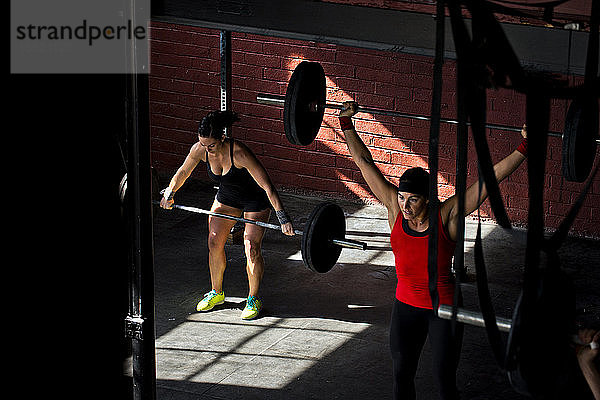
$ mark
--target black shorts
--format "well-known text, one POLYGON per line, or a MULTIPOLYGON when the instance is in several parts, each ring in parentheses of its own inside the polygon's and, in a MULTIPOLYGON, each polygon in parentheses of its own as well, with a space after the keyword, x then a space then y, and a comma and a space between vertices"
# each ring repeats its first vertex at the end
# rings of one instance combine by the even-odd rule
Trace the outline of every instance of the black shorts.
POLYGON ((262 190, 252 193, 246 193, 242 194, 234 190, 231 190, 226 187, 219 187, 216 196, 216 200, 225 205, 239 209, 245 212, 259 212, 270 208, 271 206, 270 202, 265 192, 262 190))

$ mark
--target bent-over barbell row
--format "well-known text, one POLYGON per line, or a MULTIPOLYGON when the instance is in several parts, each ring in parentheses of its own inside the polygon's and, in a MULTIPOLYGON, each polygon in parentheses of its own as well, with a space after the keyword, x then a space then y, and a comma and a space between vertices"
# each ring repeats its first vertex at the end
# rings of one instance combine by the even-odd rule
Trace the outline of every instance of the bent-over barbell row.
MULTIPOLYGON (((301 247, 302 258, 305 265, 314 272, 323 273, 330 271, 337 262, 343 248, 364 250, 368 247, 366 243, 345 238, 345 218, 343 210, 337 204, 330 202, 324 202, 319 204, 314 208, 305 225, 305 231, 294 230, 295 234, 302 236, 301 247)), ((266 228, 281 231, 281 227, 277 225, 219 213, 195 207, 173 204, 173 208, 195 213, 252 224, 266 228)), ((153 204, 161 204, 156 199, 153 204)))
MULTIPOLYGON (((295 235, 302 235, 301 246, 301 251, 303 262, 310 270, 320 273, 329 272, 338 261, 342 248, 367 250, 367 243, 345 238, 346 225, 344 212, 340 206, 332 202, 324 202, 317 205, 312 211, 306 222, 304 231, 294 230, 295 235)), ((172 208, 194 213, 200 214, 252 224, 266 228, 281 231, 281 226, 215 212, 195 207, 173 204, 172 208)), ((156 170, 152 168, 152 193, 153 215, 156 216, 161 209, 159 200, 162 196, 159 186, 158 176, 156 170)), ((127 178, 126 172, 119 183, 119 195, 123 208, 123 212, 127 212, 128 201, 127 178)))
MULTIPOLYGON (((294 70, 288 83, 285 97, 268 94, 260 94, 256 97, 256 101, 261 104, 283 106, 285 111, 283 117, 285 135, 291 144, 304 146, 309 145, 316 137, 321 127, 325 109, 341 109, 343 103, 335 102, 327 102, 326 97, 326 82, 324 70, 320 64, 315 62, 302 61, 294 70)), ((565 126, 563 132, 549 132, 548 135, 562 137, 563 141, 562 154, 562 170, 564 178, 570 181, 583 182, 589 174, 592 168, 598 141, 598 99, 584 97, 575 99, 570 105, 565 120, 565 126)), ((430 121, 432 117, 389 110, 359 106, 359 112, 430 121)), ((486 128, 517 132, 521 132, 521 127, 517 127, 495 124, 485 124, 486 128)), ((457 120, 440 118, 441 123, 458 124, 457 120)))

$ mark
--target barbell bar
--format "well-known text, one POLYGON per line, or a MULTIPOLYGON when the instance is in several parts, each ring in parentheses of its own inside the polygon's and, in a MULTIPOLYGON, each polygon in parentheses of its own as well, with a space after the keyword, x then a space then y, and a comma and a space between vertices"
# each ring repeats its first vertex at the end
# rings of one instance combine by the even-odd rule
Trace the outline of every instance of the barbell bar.
MULTIPOLYGON (((343 248, 367 250, 367 243, 345 238, 346 230, 345 214, 341 207, 333 202, 322 202, 313 209, 305 224, 305 231, 294 230, 295 235, 301 236, 301 249, 302 259, 305 265, 314 272, 323 273, 330 271, 337 262, 343 248)), ((171 204, 173 208, 193 213, 210 215, 216 217, 252 224, 274 230, 281 231, 281 226, 215 212, 195 207, 176 204, 171 204)), ((153 216, 156 217, 161 208, 159 199, 163 197, 164 191, 159 191, 158 176, 153 168, 152 194, 153 216)), ((127 172, 119 183, 119 196, 123 206, 122 213, 128 213, 127 188, 127 172)))
MULTIPOLYGON (((357 111, 371 114, 382 115, 405 118, 417 120, 431 121, 431 117, 415 114, 405 113, 398 111, 388 110, 377 108, 359 106, 357 111)), ((284 106, 285 102, 285 96, 259 93, 256 98, 257 103, 265 105, 284 106)), ((485 128, 518 132, 520 133, 522 128, 498 124, 486 123, 485 128)), ((325 109, 343 110, 343 103, 341 102, 327 101, 324 106, 325 109)), ((309 103, 308 106, 309 111, 318 112, 319 105, 315 103, 309 103)), ((459 124, 459 120, 440 118, 440 121, 449 124, 459 124)), ((550 131, 548 135, 562 138, 562 133, 558 132, 550 131)), ((468 121, 467 126, 471 125, 468 121)))
MULTIPOLYGON (((474 326, 486 328, 485 322, 482 313, 465 309, 461 307, 457 307, 456 320, 459 322, 474 326)), ((496 317, 496 321, 498 328, 501 332, 510 333, 512 326, 512 320, 508 318, 496 317)), ((438 316, 443 319, 450 320, 453 318, 453 306, 441 304, 438 308, 438 316)), ((570 338, 572 343, 580 345, 588 345, 593 349, 598 348, 598 343, 594 342, 588 343, 582 343, 578 335, 572 335, 570 338)))
MULTIPOLYGON (((486 327, 482 314, 477 312, 458 307, 457 306, 456 320, 459 322, 475 326, 482 327, 486 327)), ((449 320, 452 319, 453 306, 441 304, 438 308, 438 315, 440 318, 449 320)), ((512 325, 512 320, 510 319, 500 317, 496 317, 496 322, 500 331, 505 332, 510 332, 512 325)))
MULTIPOLYGON (((283 121, 285 134, 289 142, 296 145, 305 146, 313 142, 321 127, 325 109, 340 109, 343 103, 327 101, 326 96, 327 92, 325 74, 322 66, 316 62, 303 61, 296 66, 289 80, 285 96, 259 94, 256 98, 257 103, 261 104, 283 106, 283 121)), ((563 132, 550 131, 547 135, 562 138, 562 165, 563 175, 567 181, 583 182, 589 174, 593 165, 598 143, 598 118, 599 108, 597 96, 585 96, 573 99, 567 113, 563 132)), ((430 121, 431 117, 391 110, 359 106, 359 112, 430 121)), ((505 125, 486 123, 485 128, 509 131, 520 132, 522 128, 505 125)), ((452 124, 460 124, 457 120, 441 118, 441 122, 452 124)))
MULTIPOLYGON (((178 209, 190 212, 209 215, 212 216, 225 219, 233 220, 244 223, 248 223, 274 230, 281 231, 281 226, 279 225, 238 217, 202 209, 196 207, 173 204, 172 207, 178 209)), ((357 241, 349 239, 342 239, 332 238, 331 242, 336 245, 347 248, 362 250, 366 250, 367 246, 366 242, 357 241)), ((294 229, 294 233, 300 236, 304 234, 303 231, 294 229)), ((161 202, 155 202, 159 204, 161 202)))
MULTIPOLYGON (((336 263, 343 248, 366 250, 367 243, 345 238, 345 216, 343 210, 336 204, 332 202, 322 202, 315 207, 306 222, 304 231, 294 230, 294 233, 302 237, 301 244, 301 251, 303 262, 310 270, 320 273, 325 273, 331 270, 336 263)), ((185 205, 173 204, 172 208, 183 210, 189 212, 217 217, 255 225, 270 229, 281 231, 281 227, 277 225, 224 214, 185 205)), ((159 205, 159 201, 153 200, 154 204, 159 205)))

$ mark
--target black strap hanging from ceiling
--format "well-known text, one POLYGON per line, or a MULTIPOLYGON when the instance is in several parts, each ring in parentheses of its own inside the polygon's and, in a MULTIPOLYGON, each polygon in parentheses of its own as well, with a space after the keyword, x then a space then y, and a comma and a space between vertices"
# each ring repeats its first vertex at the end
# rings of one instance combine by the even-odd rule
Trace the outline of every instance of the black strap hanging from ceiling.
POLYGON ((444 59, 445 35, 445 11, 444 0, 438 0, 436 10, 436 43, 433 80, 433 92, 432 97, 429 154, 430 184, 429 185, 429 227, 428 250, 428 283, 430 295, 432 302, 433 311, 437 314, 439 303, 439 294, 437 289, 438 275, 438 234, 440 227, 438 223, 439 206, 437 184, 438 178, 439 128, 440 128, 441 110, 442 82, 442 71, 444 59))
MULTIPOLYGON (((465 209, 467 166, 468 157, 467 153, 468 149, 468 127, 467 123, 468 117, 467 111, 465 106, 466 102, 466 94, 464 89, 466 86, 466 82, 470 79, 468 70, 465 69, 463 62, 457 65, 457 85, 456 89, 457 97, 457 118, 458 116, 457 135, 456 176, 455 188, 458 201, 458 215, 465 215, 465 209)), ((454 254, 455 288, 453 303, 453 321, 455 321, 457 310, 461 296, 461 282, 466 277, 466 273, 464 263, 464 253, 465 219, 460 217, 457 222, 457 229, 456 246, 454 254)), ((454 35, 454 43, 460 43, 460 57, 467 56, 462 49, 469 47, 470 40, 467 33, 464 29, 464 25, 456 22, 460 20, 460 9, 455 2, 448 5, 451 16, 452 31, 454 35)))
MULTIPOLYGON (((471 41, 463 19, 459 1, 449 1, 448 5, 453 29, 454 40, 457 56, 457 68, 470 78, 462 80, 459 90, 464 90, 464 105, 471 124, 472 133, 477 154, 479 167, 483 176, 489 196, 490 203, 498 224, 504 228, 510 228, 511 224, 506 212, 495 175, 485 132, 486 108, 486 88, 488 81, 489 54, 491 53, 487 48, 490 38, 487 32, 489 18, 482 19, 486 14, 480 9, 484 6, 475 1, 471 11, 473 18, 473 37, 471 41)), ((505 68, 500 69, 494 68, 503 75, 507 72, 505 68)), ((495 63, 491 63, 493 68, 495 63)))
MULTIPOLYGON (((467 32, 464 26, 459 1, 448 0, 457 54, 458 76, 459 83, 457 88, 459 121, 465 121, 467 114, 475 127, 473 131, 480 169, 480 188, 482 177, 488 186, 489 172, 485 166, 489 153, 478 123, 485 119, 485 95, 472 83, 482 65, 491 68, 497 82, 509 78, 513 88, 527 95, 527 117, 529 144, 528 174, 530 207, 523 291, 516 304, 512 328, 506 346, 503 341, 497 325, 488 285, 483 250, 480 224, 478 228, 475 246, 475 261, 479 299, 489 341, 498 364, 507 372, 514 389, 521 393, 531 395, 547 394, 561 386, 564 361, 568 354, 567 332, 571 326, 573 298, 569 283, 560 269, 558 256, 556 252, 566 237, 569 229, 577 214, 598 168, 594 170, 580 196, 559 228, 547 242, 544 238, 544 223, 543 202, 548 123, 551 96, 568 93, 548 84, 543 75, 525 74, 498 24, 482 2, 464 1, 469 6, 473 19, 473 41, 469 41, 467 32), (540 254, 544 250, 548 255, 548 264, 540 268, 540 254), (549 327, 550 313, 554 313, 561 326, 549 327), (555 348, 555 353, 546 354, 549 347, 555 348), (467 102, 467 113, 461 110, 467 102), (469 71, 467 80, 464 71, 469 71)), ((460 197, 465 188, 458 177, 466 171, 458 153, 457 160, 457 192, 460 197)), ((497 216, 496 208, 492 202, 492 208, 497 216)))

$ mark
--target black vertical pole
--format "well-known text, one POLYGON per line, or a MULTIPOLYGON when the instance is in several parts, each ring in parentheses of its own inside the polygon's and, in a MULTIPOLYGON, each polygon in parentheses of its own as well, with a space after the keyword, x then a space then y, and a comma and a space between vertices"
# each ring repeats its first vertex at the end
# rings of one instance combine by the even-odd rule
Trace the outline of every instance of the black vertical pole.
POLYGON ((131 129, 129 133, 129 145, 130 155, 128 171, 128 194, 130 226, 131 277, 130 282, 130 311, 126 321, 128 333, 132 341, 133 373, 133 393, 136 400, 151 400, 155 398, 155 377, 154 288, 151 192, 151 176, 149 156, 148 107, 147 103, 148 81, 147 75, 130 75, 130 101, 131 129))
MULTIPOLYGON (((145 45, 132 40, 128 49, 129 70, 127 90, 128 110, 128 150, 127 203, 130 240, 130 295, 129 314, 125 320, 127 333, 131 340, 132 352, 133 398, 137 400, 154 400, 156 395, 154 304, 153 238, 152 215, 152 186, 150 160, 149 102, 148 73, 139 73, 140 65, 147 64, 147 60, 141 59, 148 54, 137 46, 145 45)), ((134 0, 130 0, 130 17, 134 26, 141 6, 134 0)))
MULTIPOLYGON (((231 52, 231 31, 221 31, 220 34, 220 108, 222 111, 227 110, 231 110, 231 77, 232 73, 231 52)), ((230 128, 226 128, 225 133, 227 137, 231 136, 230 128)))

